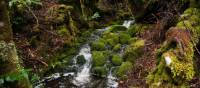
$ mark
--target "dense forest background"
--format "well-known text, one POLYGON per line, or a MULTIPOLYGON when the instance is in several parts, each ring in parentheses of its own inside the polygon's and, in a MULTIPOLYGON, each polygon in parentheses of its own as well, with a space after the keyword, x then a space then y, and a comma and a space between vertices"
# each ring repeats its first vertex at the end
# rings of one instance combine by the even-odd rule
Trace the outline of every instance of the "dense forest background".
POLYGON ((199 40, 200 36, 200 0, 0 0, 0 84, 0 88, 132 88, 136 87, 143 88, 173 88, 186 87, 196 88, 200 87, 200 77, 199 73, 200 69, 200 50, 199 40))

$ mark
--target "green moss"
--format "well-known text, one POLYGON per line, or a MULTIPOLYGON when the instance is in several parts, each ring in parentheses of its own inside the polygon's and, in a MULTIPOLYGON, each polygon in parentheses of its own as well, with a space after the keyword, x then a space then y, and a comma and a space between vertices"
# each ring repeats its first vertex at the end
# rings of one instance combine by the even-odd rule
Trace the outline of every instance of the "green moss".
POLYGON ((57 33, 61 36, 67 35, 65 36, 70 36, 69 30, 67 28, 65 24, 64 26, 60 26, 57 32, 59 32, 57 33))
POLYGON ((107 44, 113 47, 117 44, 119 43, 119 36, 117 34, 108 32, 109 33, 104 33, 103 35, 103 39, 106 40, 107 44))
POLYGON ((127 61, 128 62, 123 62, 117 71, 116 75, 121 78, 126 78, 127 77, 126 73, 132 70, 133 66, 132 63, 127 61))
POLYGON ((104 77, 108 74, 107 73, 106 67, 100 66, 95 66, 97 67, 93 67, 92 72, 97 76, 104 77))
POLYGON ((121 65, 123 60, 122 60, 121 56, 117 55, 113 55, 112 58, 112 60, 111 60, 113 64, 117 66, 121 65))
POLYGON ((123 57, 127 60, 132 62, 136 59, 141 55, 142 49, 143 48, 145 43, 144 40, 138 40, 136 41, 131 43, 125 50, 124 56, 123 57))
POLYGON ((104 51, 93 51, 92 54, 92 61, 94 66, 102 66, 106 63, 107 59, 107 56, 102 52, 104 51))
POLYGON ((121 47, 121 44, 118 44, 113 47, 113 51, 119 51, 121 47))
POLYGON ((104 40, 102 39, 98 39, 100 40, 97 40, 91 43, 93 44, 91 44, 92 50, 102 51, 100 50, 105 50, 106 49, 106 45, 104 40))
POLYGON ((125 31, 127 30, 127 28, 121 25, 113 25, 109 27, 109 31, 112 32, 125 31))
POLYGON ((139 39, 136 37, 132 37, 134 38, 129 39, 128 44, 130 44, 135 42, 139 39))
POLYGON ((132 37, 128 34, 126 33, 120 33, 119 36, 119 40, 121 44, 123 44, 128 43, 128 42, 131 38, 132 37))
POLYGON ((132 24, 128 30, 129 35, 133 36, 137 35, 135 34, 137 33, 142 30, 139 30, 143 27, 142 26, 141 24, 134 24, 133 26, 132 24))
POLYGON ((54 5, 56 6, 52 6, 52 7, 48 9, 47 14, 49 15, 46 16, 46 20, 49 22, 56 23, 60 23, 64 22, 64 21, 69 19, 68 14, 67 13, 73 9, 73 7, 64 5, 54 5))
MULTIPOLYGON (((176 56, 171 52, 167 52, 163 54, 163 58, 167 56, 169 56, 171 58, 172 62, 169 67, 170 67, 171 71, 173 74, 173 76, 172 76, 176 82, 180 82, 181 80, 181 82, 185 80, 191 80, 193 77, 195 73, 194 71, 193 62, 191 61, 187 62, 179 61, 178 57, 176 56)), ((186 58, 189 59, 191 60, 193 58, 189 57, 191 58, 186 58)))

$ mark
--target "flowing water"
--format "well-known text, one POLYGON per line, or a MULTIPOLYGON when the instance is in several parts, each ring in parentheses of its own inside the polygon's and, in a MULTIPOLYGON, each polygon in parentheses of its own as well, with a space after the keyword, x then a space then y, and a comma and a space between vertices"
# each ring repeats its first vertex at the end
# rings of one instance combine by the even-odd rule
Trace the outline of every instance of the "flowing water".
MULTIPOLYGON (((66 68, 76 68, 76 70, 75 71, 65 72, 61 72, 55 73, 48 77, 45 77, 37 83, 36 82, 36 86, 33 88, 43 88, 43 86, 49 85, 51 85, 46 88, 91 88, 97 87, 98 84, 99 84, 99 81, 97 81, 96 85, 95 85, 92 87, 90 86, 96 83, 93 82, 96 82, 97 79, 93 78, 91 73, 92 61, 91 46, 87 43, 80 48, 79 52, 73 59, 73 65, 66 68), (80 56, 84 56, 84 58, 86 62, 81 66, 77 64, 77 58, 80 56), (55 86, 57 87, 54 87, 55 86)), ((105 86, 105 84, 107 88, 116 88, 118 87, 117 76, 116 78, 113 74, 113 70, 117 67, 112 67, 109 71, 106 78, 107 82, 102 84, 105 86)), ((92 34, 89 40, 92 41, 96 40, 96 39, 100 38, 100 35, 110 27, 108 27, 103 29, 99 29, 96 31, 97 32, 92 34)), ((125 23, 121 24, 127 28, 131 27, 129 26, 135 22, 131 20, 128 20, 126 21, 123 22, 125 23)), ((127 45, 123 45, 119 53, 122 54, 124 49, 126 46, 127 45)), ((102 87, 98 87, 99 88, 101 88, 102 87)))
MULTIPOLYGON (((90 74, 90 70, 92 65, 91 60, 91 55, 92 57, 91 50, 89 44, 86 44, 82 46, 78 55, 83 55, 86 61, 86 62, 83 66, 78 68, 79 70, 76 77, 74 78, 73 83, 77 86, 82 86, 83 88, 84 84, 85 84, 89 83, 91 79, 90 77, 91 75, 90 74)), ((76 57, 75 59, 75 64, 76 62, 76 57)))

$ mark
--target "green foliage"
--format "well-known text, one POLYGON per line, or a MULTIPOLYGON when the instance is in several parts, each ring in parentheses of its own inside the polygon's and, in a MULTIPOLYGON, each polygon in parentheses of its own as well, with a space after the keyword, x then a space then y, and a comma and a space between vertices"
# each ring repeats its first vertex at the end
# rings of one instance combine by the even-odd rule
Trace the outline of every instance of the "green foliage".
POLYGON ((91 47, 92 45, 92 50, 96 50, 99 51, 107 49, 106 48, 106 44, 105 43, 106 41, 102 39, 99 39, 97 40, 93 42, 92 41, 91 47))
POLYGON ((126 75, 129 70, 130 72, 133 67, 132 63, 128 61, 127 62, 123 62, 117 71, 116 75, 121 78, 126 78, 128 76, 126 75))
MULTIPOLYGON (((30 79, 31 83, 33 83, 39 80, 41 78, 36 74, 33 73, 29 76, 31 76, 30 79)), ((29 71, 29 73, 30 73, 30 72, 29 71)))
POLYGON ((8 82, 12 82, 26 79, 27 77, 28 79, 28 73, 27 75, 28 71, 31 71, 29 70, 20 69, 18 73, 13 72, 15 73, 5 74, 0 76, 1 78, 0 79, 4 79, 4 81, 8 82))
POLYGON ((119 40, 121 44, 125 44, 128 43, 128 42, 131 38, 131 36, 125 32, 126 33, 123 32, 119 34, 119 40))
POLYGON ((100 66, 95 66, 97 67, 93 67, 92 72, 96 75, 101 77, 105 77, 107 74, 107 72, 106 67, 100 66))
POLYGON ((107 57, 104 53, 103 51, 93 51, 92 54, 92 61, 94 66, 102 66, 106 63, 107 59, 107 57))
POLYGON ((121 56, 117 55, 113 55, 111 60, 114 65, 119 66, 121 65, 123 60, 122 60, 121 56))

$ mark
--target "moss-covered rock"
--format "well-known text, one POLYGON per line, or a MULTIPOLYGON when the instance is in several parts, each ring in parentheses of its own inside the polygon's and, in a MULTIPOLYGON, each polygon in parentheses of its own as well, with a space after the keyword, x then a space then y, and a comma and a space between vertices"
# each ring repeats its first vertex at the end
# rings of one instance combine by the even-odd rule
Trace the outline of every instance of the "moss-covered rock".
POLYGON ((81 65, 85 64, 86 61, 84 56, 82 55, 81 55, 77 57, 77 64, 81 65))
POLYGON ((143 51, 143 49, 145 42, 144 40, 136 40, 136 41, 131 43, 125 50, 124 56, 123 57, 127 60, 132 62, 140 56, 142 51, 143 51))
POLYGON ((128 61, 127 62, 123 62, 119 68, 116 73, 117 76, 121 78, 126 78, 128 76, 126 75, 130 70, 131 72, 131 70, 133 67, 132 63, 128 61))
POLYGON ((119 34, 119 40, 121 44, 123 44, 128 43, 128 42, 131 38, 131 37, 128 33, 124 32, 123 32, 119 34))
POLYGON ((128 30, 128 34, 132 36, 135 36, 138 32, 142 31, 142 24, 134 24, 133 26, 132 24, 128 30))
POLYGON ((121 44, 118 44, 113 47, 113 51, 119 51, 121 47, 121 44))
POLYGON ((119 37, 116 33, 106 32, 107 33, 103 33, 103 39, 106 40, 107 44, 113 47, 119 43, 119 37))
POLYGON ((106 41, 102 39, 98 39, 100 40, 97 40, 93 42, 92 42, 91 46, 93 51, 94 50, 101 51, 101 50, 105 50, 106 48, 106 44, 105 43, 106 41))
POLYGON ((111 32, 126 31, 127 29, 127 28, 121 25, 114 25, 110 26, 108 30, 111 32))
POLYGON ((120 55, 113 55, 111 61, 114 65, 118 66, 121 65, 123 60, 120 55))
POLYGON ((104 51, 93 51, 92 54, 92 58, 93 66, 102 66, 106 63, 107 59, 107 56, 102 52, 104 51))
POLYGON ((92 72, 97 76, 101 77, 105 77, 107 74, 107 72, 106 67, 102 66, 95 66, 97 67, 93 67, 92 72))

